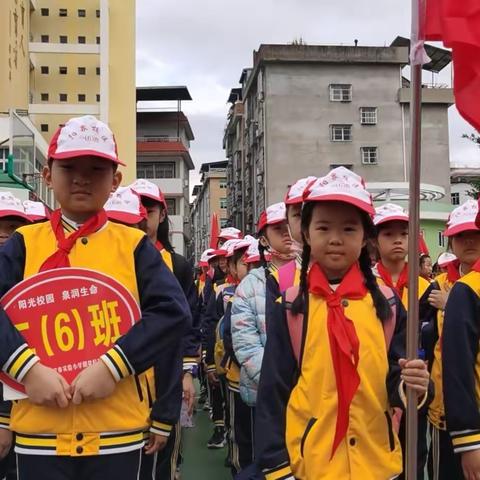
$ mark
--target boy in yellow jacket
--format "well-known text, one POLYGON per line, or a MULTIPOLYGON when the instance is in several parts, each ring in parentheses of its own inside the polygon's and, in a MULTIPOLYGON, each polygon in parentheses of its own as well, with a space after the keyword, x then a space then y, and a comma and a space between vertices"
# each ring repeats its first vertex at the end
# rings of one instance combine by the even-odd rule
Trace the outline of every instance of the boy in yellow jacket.
MULTIPOLYGON (((23 227, 13 235, 0 254, 0 295, 17 283, 42 271, 62 267, 86 268, 108 275, 127 288, 140 305, 142 318, 124 335, 118 338, 98 360, 78 374, 70 386, 57 371, 45 366, 10 322, 4 311, 0 309, 0 364, 4 372, 24 385, 28 398, 15 403, 12 409, 10 427, 16 434, 15 450, 18 458, 18 476, 20 480, 114 479, 136 480, 140 466, 140 453, 144 444, 143 433, 147 429, 149 412, 146 393, 140 374, 160 359, 175 368, 181 360, 180 340, 190 321, 188 306, 177 282, 143 232, 109 222, 103 207, 111 191, 117 188, 121 180, 114 137, 108 126, 91 116, 71 119, 59 129, 51 141, 48 154, 48 164, 43 173, 46 183, 53 191, 61 209, 53 213, 50 222, 23 227), (164 354, 172 351, 171 344, 178 344, 178 355, 164 354)), ((169 391, 169 382, 177 380, 165 378, 165 392, 169 391)), ((173 425, 163 425, 167 432, 173 425)))

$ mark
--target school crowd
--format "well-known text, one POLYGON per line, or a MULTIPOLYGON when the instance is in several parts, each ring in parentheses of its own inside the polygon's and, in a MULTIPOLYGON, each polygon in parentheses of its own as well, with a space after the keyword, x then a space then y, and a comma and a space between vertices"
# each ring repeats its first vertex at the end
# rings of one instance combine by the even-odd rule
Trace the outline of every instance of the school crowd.
POLYGON ((343 480, 404 478, 406 388, 416 392, 418 417, 418 479, 449 479, 480 479, 480 327, 477 319, 480 305, 480 218, 477 201, 470 200, 453 211, 445 228, 450 248, 436 261, 434 276, 429 255, 409 259, 420 262, 422 275, 419 279, 420 341, 417 358, 405 358, 408 299, 408 213, 391 202, 376 208, 360 176, 342 167, 299 180, 286 191, 285 201, 268 206, 258 220, 255 238, 232 227, 221 229, 217 247, 203 252, 195 281, 192 267, 170 246, 167 205, 158 186, 142 179, 122 188, 114 137, 108 126, 90 116, 72 119, 58 130, 51 142, 44 177, 61 208, 51 213, 40 204, 19 201, 9 192, 0 192, 0 295, 40 272, 73 267, 101 272, 125 287, 140 305, 141 318, 69 384, 56 369, 47 367, 0 308, 0 365, 7 376, 23 385, 27 396, 9 401, 6 392, 0 406, 0 478, 27 480, 178 479, 182 458, 182 427, 192 426, 196 378, 201 386, 200 402, 211 415, 212 433, 207 448, 226 448, 225 464, 235 479, 328 479, 343 480))

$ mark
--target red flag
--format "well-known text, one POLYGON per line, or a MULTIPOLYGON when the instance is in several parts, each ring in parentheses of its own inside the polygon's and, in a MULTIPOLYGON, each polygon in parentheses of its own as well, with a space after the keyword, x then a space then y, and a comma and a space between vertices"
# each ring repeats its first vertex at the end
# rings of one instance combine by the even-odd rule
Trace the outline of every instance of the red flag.
POLYGON ((425 34, 426 40, 443 41, 445 46, 452 49, 452 53, 454 73, 454 92, 457 109, 464 118, 480 132, 480 103, 478 99, 480 88, 480 2, 476 0, 427 0, 427 4, 425 24, 425 34))
POLYGON ((210 248, 216 249, 217 248, 219 232, 218 218, 217 213, 213 213, 211 221, 210 240, 210 248))
POLYGON ((420 232, 419 237, 419 252, 422 256, 422 254, 429 255, 429 251, 422 232, 420 232))

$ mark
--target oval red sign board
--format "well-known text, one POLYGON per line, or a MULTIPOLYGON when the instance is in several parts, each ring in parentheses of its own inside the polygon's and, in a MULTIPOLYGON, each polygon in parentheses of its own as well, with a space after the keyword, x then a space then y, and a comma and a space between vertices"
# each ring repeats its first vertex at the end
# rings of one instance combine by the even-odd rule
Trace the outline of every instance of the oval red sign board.
MULTIPOLYGON (((10 319, 39 357, 44 365, 56 369, 70 384, 79 372, 96 361, 105 352, 141 318, 141 311, 131 292, 113 278, 92 270, 75 268, 61 268, 40 273, 21 282, 4 295, 0 302, 10 319)), ((0 378, 3 383, 17 392, 24 392, 23 386, 13 380, 2 372, 0 378)))

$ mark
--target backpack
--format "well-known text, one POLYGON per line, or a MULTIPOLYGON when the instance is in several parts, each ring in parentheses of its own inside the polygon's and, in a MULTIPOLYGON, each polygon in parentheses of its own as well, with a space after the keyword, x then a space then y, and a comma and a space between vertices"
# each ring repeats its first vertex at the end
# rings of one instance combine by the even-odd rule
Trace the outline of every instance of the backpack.
MULTIPOLYGON (((288 288, 285 292, 287 324, 293 352, 298 365, 300 365, 301 348, 302 344, 303 334, 304 316, 300 313, 296 315, 293 314, 290 307, 298 295, 299 291, 299 286, 293 286, 288 288)), ((388 352, 396 325, 396 318, 397 314, 396 307, 395 295, 393 291, 390 287, 379 285, 379 287, 383 294, 387 299, 391 307, 392 315, 383 325, 386 346, 388 352)))

